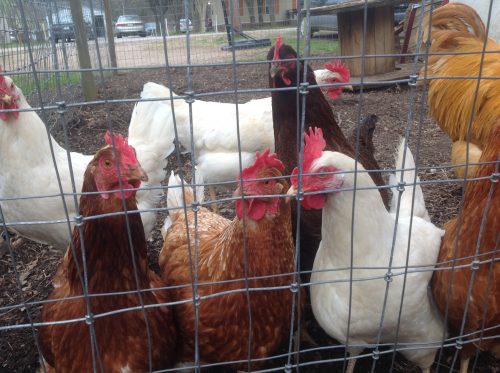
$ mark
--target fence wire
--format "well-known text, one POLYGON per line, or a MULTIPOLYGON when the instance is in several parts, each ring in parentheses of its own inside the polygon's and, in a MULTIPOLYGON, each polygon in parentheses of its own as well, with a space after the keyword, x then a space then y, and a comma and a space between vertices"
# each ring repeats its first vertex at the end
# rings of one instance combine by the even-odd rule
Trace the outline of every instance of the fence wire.
MULTIPOLYGON (((494 103, 500 76, 493 60, 500 47, 483 37, 480 50, 432 51, 432 18, 447 1, 221 0, 132 1, 104 0, 68 1, 0 0, 0 170, 0 281, 0 368, 12 371, 90 370, 95 372, 236 370, 255 371, 411 372, 418 366, 424 372, 464 372, 464 363, 474 372, 498 371, 500 364, 497 355, 500 336, 498 301, 500 181, 500 116, 494 105, 486 106, 483 91, 487 85, 494 103), (147 175, 135 188, 117 157, 112 160, 118 181, 108 190, 88 190, 86 167, 103 145, 105 132, 125 135, 147 175), (381 169, 371 169, 337 155, 330 155, 337 163, 322 168, 312 161, 310 126, 329 128, 327 123, 311 123, 311 118, 329 118, 317 97, 350 84, 353 90, 327 102, 340 131, 334 143, 350 142, 353 158, 361 161, 369 147, 381 169), (471 97, 462 161, 450 160, 450 150, 458 145, 438 125, 431 105, 458 109, 448 96, 437 103, 430 92, 432 82, 448 82, 442 92, 460 89, 472 80, 474 87, 463 92, 471 97), (267 146, 283 156, 284 170, 268 159, 276 171, 260 173, 250 166, 267 146), (437 57, 448 58, 441 66, 463 55, 479 61, 477 71, 463 66, 445 74, 431 61, 437 57), (352 70, 348 81, 321 78, 320 72, 331 60, 340 60, 352 70), (474 121, 487 117, 495 127, 479 147, 484 158, 472 156, 480 141, 474 121), (313 258, 307 257, 305 237, 321 230, 322 245, 313 258), (118 199, 119 208, 88 211, 89 200, 118 199), (9 107, 10 79, 22 92, 20 107, 9 107), (270 53, 270 47, 279 48, 278 36, 299 55, 270 53), (380 172, 386 185, 375 185, 367 173, 380 172), (379 193, 390 189, 392 196, 388 212, 379 193), (324 208, 322 223, 309 212, 310 207, 324 208), (141 27, 119 19, 123 15, 138 16, 141 27), (311 187, 311 180, 328 180, 334 180, 320 188, 311 187), (124 197, 135 191, 138 210, 124 197), (83 24, 79 26, 74 7, 82 10, 83 24), (278 66, 283 85, 270 72, 278 66), (68 289, 67 296, 50 298, 63 289, 68 289), (457 307, 457 290, 464 301, 457 307), (482 116, 481 110, 492 110, 490 116, 482 116), (121 221, 121 230, 109 222, 121 221)), ((483 20, 486 34, 500 42, 497 21, 500 0, 470 2, 483 20)), ((120 137, 106 139, 115 156, 124 150, 120 137)), ((350 154, 342 144, 334 150, 350 154)))

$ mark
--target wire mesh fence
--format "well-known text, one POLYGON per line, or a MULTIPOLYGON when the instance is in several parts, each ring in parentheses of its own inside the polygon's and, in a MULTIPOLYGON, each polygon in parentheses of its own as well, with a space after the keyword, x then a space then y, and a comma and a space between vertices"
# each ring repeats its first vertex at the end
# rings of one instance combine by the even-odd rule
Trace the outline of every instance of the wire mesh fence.
POLYGON ((0 250, 0 366, 8 371, 179 371, 192 370, 406 372, 498 371, 499 316, 498 309, 500 137, 498 44, 484 35, 500 41, 497 21, 500 1, 469 2, 478 13, 446 1, 200 1, 60 1, 4 0, 0 2, 0 221, 3 232, 0 250))

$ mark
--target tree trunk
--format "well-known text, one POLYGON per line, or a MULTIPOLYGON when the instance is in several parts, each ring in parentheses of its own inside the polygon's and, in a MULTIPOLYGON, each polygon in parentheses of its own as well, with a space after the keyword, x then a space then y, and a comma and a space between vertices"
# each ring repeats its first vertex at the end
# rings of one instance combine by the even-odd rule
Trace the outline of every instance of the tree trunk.
POLYGON ((202 31, 204 23, 201 16, 204 14, 204 5, 202 1, 194 0, 192 0, 192 14, 191 18, 193 26, 193 32, 197 32, 198 33, 202 31))
MULTIPOLYGON (((106 29, 106 33, 108 44, 108 50, 110 58, 111 67, 117 68, 117 61, 115 49, 113 29, 113 25, 111 13, 111 8, 109 0, 103 0, 104 12, 105 21, 106 29)), ((115 69, 112 74, 116 74, 117 72, 115 69)), ((96 32, 97 35, 97 29, 96 32)))
MULTIPOLYGON (((84 23, 81 0, 70 0, 70 5, 72 17, 75 29, 75 37, 78 53, 79 64, 81 69, 91 69, 92 67, 87 40, 86 29, 84 23)), ((92 71, 84 71, 81 73, 82 79, 82 85, 84 96, 86 101, 94 101, 97 97, 97 91, 94 78, 92 71)))

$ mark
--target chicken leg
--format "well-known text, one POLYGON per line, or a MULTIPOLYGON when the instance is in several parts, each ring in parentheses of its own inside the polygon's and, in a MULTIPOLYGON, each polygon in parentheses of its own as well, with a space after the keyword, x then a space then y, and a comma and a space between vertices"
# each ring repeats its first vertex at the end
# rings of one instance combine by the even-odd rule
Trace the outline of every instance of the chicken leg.
POLYGON ((468 369, 469 361, 470 361, 470 357, 465 357, 467 358, 461 358, 460 363, 460 368, 459 373, 467 373, 468 369))
POLYGON ((361 353, 363 349, 359 348, 351 348, 353 347, 349 348, 348 349, 350 359, 348 360, 348 364, 346 369, 346 373, 354 373, 354 370, 357 359, 357 356, 361 353))
POLYGON ((210 199, 212 203, 212 208, 214 213, 219 214, 219 212, 218 205, 216 201, 217 197, 216 195, 215 186, 213 185, 209 185, 208 187, 209 191, 210 199))

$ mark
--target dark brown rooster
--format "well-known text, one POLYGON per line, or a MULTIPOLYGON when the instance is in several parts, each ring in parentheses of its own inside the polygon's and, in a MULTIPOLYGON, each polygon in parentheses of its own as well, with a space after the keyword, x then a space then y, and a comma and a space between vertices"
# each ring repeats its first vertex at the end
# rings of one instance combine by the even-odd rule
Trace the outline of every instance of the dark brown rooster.
MULTIPOLYGON (((285 165, 284 175, 290 175, 293 169, 298 163, 298 141, 300 134, 300 121, 302 114, 302 95, 297 100, 297 89, 284 91, 272 91, 272 100, 273 119, 276 153, 285 165)), ((308 89, 305 108, 305 130, 309 127, 317 127, 321 128, 327 143, 326 150, 338 151, 355 159, 355 151, 336 122, 334 115, 330 106, 320 89, 308 89)), ((278 62, 283 59, 297 59, 297 54, 293 48, 288 45, 280 43, 282 38, 278 37, 275 46, 270 49, 266 58, 270 61, 269 74, 269 84, 271 88, 282 88, 299 87, 303 81, 303 63, 295 60, 278 62)), ((301 210, 301 221, 300 234, 301 270, 310 271, 321 239, 321 210, 301 210)), ((372 153, 366 149, 360 147, 359 160, 366 170, 379 170, 380 168, 372 153)), ((381 186, 385 185, 384 181, 380 172, 369 172, 376 185, 381 186)), ((317 83, 312 69, 308 65, 307 74, 307 84, 316 85, 317 83)), ((389 194, 386 188, 378 189, 387 208, 389 200, 389 194)), ((295 233, 296 212, 294 207, 292 214, 295 233)), ((308 275, 302 278, 309 279, 308 275)))
POLYGON ((148 268, 146 252, 146 240, 140 214, 136 213, 128 214, 129 231, 126 226, 127 222, 123 212, 125 203, 127 211, 137 211, 136 190, 147 177, 136 158, 135 151, 121 135, 115 135, 113 139, 108 132, 105 137, 108 145, 98 151, 85 171, 82 192, 96 194, 83 194, 80 199, 80 213, 84 218, 111 213, 123 213, 118 215, 97 218, 83 221, 81 229, 75 227, 72 237, 73 249, 68 249, 53 279, 54 289, 48 298, 53 301, 44 305, 41 316, 42 322, 58 322, 86 317, 89 306, 94 319, 93 324, 95 347, 92 352, 91 327, 82 321, 44 326, 39 329, 40 344, 43 354, 42 362, 47 372, 141 372, 172 367, 176 338, 176 332, 170 309, 165 306, 148 308, 145 313, 140 307, 141 303, 137 290, 146 289, 141 294, 143 304, 151 306, 168 301, 168 295, 163 291, 150 291, 151 288, 165 286, 160 278, 148 268), (85 258, 89 294, 94 295, 86 301, 83 297, 83 252, 85 258), (139 308, 101 317, 97 315, 138 306, 139 308), (113 292, 128 292, 122 295, 101 295, 113 292), (68 297, 75 299, 61 300, 68 297))

